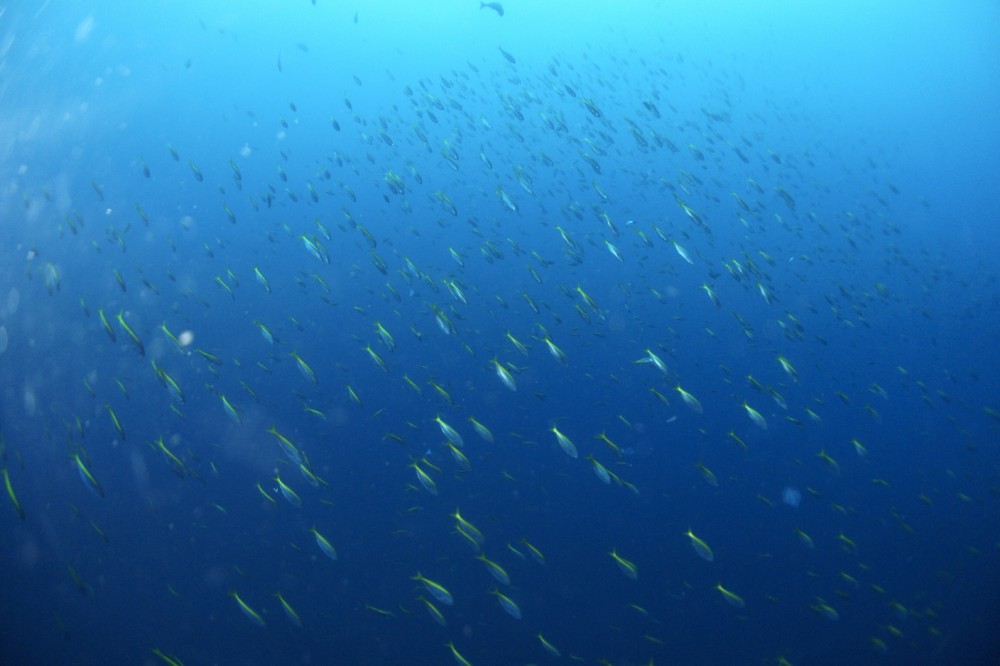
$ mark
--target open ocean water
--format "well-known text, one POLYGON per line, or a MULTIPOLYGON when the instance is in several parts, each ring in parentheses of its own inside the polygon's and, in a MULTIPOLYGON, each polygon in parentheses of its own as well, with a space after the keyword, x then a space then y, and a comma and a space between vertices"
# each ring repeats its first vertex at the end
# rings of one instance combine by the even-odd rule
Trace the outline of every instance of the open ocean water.
POLYGON ((996 260, 1000 246, 1000 9, 995 2, 725 2, 447 1, 117 2, 9 2, 0 7, 0 561, 0 661, 4 664, 607 664, 994 664, 1000 603, 1000 319, 996 260))

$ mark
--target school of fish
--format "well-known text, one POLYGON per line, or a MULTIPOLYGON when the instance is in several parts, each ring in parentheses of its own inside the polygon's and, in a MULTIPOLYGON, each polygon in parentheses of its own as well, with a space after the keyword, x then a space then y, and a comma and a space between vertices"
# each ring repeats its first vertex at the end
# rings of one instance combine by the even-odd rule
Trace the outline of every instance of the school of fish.
MULTIPOLYGON (((66 460, 52 478, 73 477, 72 528, 103 541, 111 562, 122 521, 114 507, 131 502, 158 548, 194 560, 211 533, 245 544, 245 558, 225 565, 216 582, 174 580, 155 603, 182 606, 193 585, 206 587, 253 631, 274 632, 278 623, 313 632, 332 619, 307 612, 319 596, 337 597, 339 626, 409 627, 427 637, 428 654, 463 665, 490 663, 481 639, 490 624, 511 623, 519 663, 668 663, 686 598, 713 599, 719 630, 763 616, 837 621, 874 606, 849 636, 880 655, 941 641, 936 600, 886 581, 888 572, 865 562, 883 539, 906 541, 912 530, 892 495, 897 471, 880 463, 891 431, 919 438, 896 404, 917 404, 963 421, 941 382, 911 374, 889 344, 876 364, 868 348, 907 306, 897 295, 909 281, 932 285, 934 260, 905 253, 906 232, 892 213, 900 192, 883 157, 844 157, 818 133, 807 146, 781 139, 779 128, 795 110, 745 113, 738 76, 724 67, 667 56, 617 55, 602 65, 570 55, 537 61, 504 44, 491 62, 470 62, 411 81, 390 80, 395 96, 365 96, 366 81, 352 77, 356 95, 301 101, 289 90, 280 115, 249 108, 231 112, 233 127, 263 127, 284 139, 231 153, 203 147, 186 137, 141 137, 123 173, 77 186, 67 205, 44 180, 23 191, 23 206, 47 212, 45 240, 25 253, 20 301, 51 299, 79 352, 62 376, 67 397, 33 412, 66 460), (155 515, 180 501, 188 529, 167 529, 155 515), (881 492, 885 501, 860 507, 852 497, 857 484, 881 492), (803 510, 781 501, 784 484, 800 485, 803 510), (255 546, 254 523, 288 531, 255 546), (851 174, 836 184, 824 181, 819 165, 851 174), (570 601, 581 607, 578 618, 552 615, 570 601), (746 467, 776 470, 758 484, 746 467), (790 580, 809 586, 808 595, 786 593, 790 580), (601 603, 607 595, 633 599, 621 607, 601 603), (257 546, 289 561, 253 557, 257 546), (145 482, 121 484, 137 466, 145 482)), ((23 492, 32 477, 27 426, 7 418, 0 433, 4 494, 24 530, 47 511, 42 492, 23 492)), ((101 583, 113 567, 64 555, 70 580, 99 612, 101 583)), ((148 654, 172 666, 190 659, 164 630, 148 654)), ((767 647, 769 663, 810 663, 775 639, 767 647)), ((8 320, 2 332, 6 354, 31 352, 8 320)), ((972 410, 988 424, 1000 420, 996 404, 972 410)), ((928 487, 918 499, 931 512, 938 499, 928 487)), ((500 3, 479 3, 503 18, 500 3)), ((288 54, 276 67, 288 77, 288 54)))

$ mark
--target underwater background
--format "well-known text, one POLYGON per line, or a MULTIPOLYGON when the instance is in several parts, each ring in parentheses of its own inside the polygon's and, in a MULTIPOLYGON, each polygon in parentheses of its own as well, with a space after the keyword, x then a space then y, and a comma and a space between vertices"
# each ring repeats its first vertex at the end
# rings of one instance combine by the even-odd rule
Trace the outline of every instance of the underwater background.
POLYGON ((3 574, 0 661, 6 664, 980 664, 997 657, 1000 596, 1000 319, 996 260, 1000 246, 1000 9, 994 2, 537 2, 289 0, 285 2, 7 3, 0 10, 0 554, 3 574))

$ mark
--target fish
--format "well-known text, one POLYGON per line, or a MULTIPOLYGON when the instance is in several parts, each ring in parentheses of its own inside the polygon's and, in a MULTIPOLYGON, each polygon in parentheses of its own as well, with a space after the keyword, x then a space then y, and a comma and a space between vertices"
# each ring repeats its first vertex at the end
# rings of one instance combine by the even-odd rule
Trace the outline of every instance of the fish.
POLYGON ((674 388, 681 396, 686 405, 693 411, 698 414, 703 414, 703 408, 699 400, 685 390, 679 385, 674 388))
POLYGON ((441 603, 450 606, 454 605, 454 600, 450 592, 442 585, 432 580, 425 577, 418 571, 411 579, 421 583, 430 594, 441 603))
POLYGON ((79 475, 84 484, 95 494, 102 498, 105 497, 105 492, 101 485, 93 475, 90 470, 81 457, 79 453, 74 454, 74 461, 79 475))
POLYGON ((237 410, 224 395, 220 395, 221 401, 223 405, 224 411, 231 421, 237 425, 242 425, 242 420, 237 410))
POLYGON ((577 459, 578 455, 578 450, 571 440, 560 431, 556 426, 552 426, 550 430, 555 436, 560 448, 571 458, 577 459))
POLYGON ((498 588, 494 588, 491 593, 497 598, 500 605, 506 613, 515 619, 520 620, 522 617, 522 612, 518 605, 509 597, 500 592, 498 588))
POLYGON ((98 313, 101 324, 105 332, 111 341, 112 343, 116 342, 117 338, 113 328, 111 326, 104 314, 103 309, 98 308, 98 313))
POLYGON ((229 593, 234 599, 239 609, 251 622, 259 627, 264 628, 266 624, 263 618, 259 613, 249 606, 242 600, 237 592, 234 590, 229 593))
POLYGON ((275 596, 278 600, 287 618, 295 625, 302 628, 302 621, 299 615, 286 599, 285 599, 281 593, 275 593, 275 596))
POLYGON ((297 508, 302 508, 302 501, 299 495, 291 488, 284 483, 280 476, 275 476, 274 479, 278 485, 278 490, 288 503, 297 508))
POLYGON ((476 556, 478 560, 482 561, 489 572, 499 583, 506 585, 510 585, 510 578, 507 572, 498 564, 487 558, 485 554, 480 553, 476 556))
POLYGON ((495 357, 492 362, 494 363, 496 373, 499 378, 506 388, 512 391, 517 391, 517 386, 516 381, 514 378, 504 365, 499 362, 495 357))
POLYGON ((553 644, 543 637, 542 633, 537 633, 536 637, 541 644, 544 649, 552 656, 557 658, 561 658, 561 652, 553 644))
POLYGON ((439 414, 434 419, 442 433, 448 441, 457 447, 461 448, 464 444, 464 439, 456 430, 443 420, 441 418, 439 414))
POLYGON ((9 499, 20 520, 25 521, 25 512, 14 490, 7 467, 5 465, 2 469, 2 474, 6 491, 9 499))
POLYGON ((486 2, 480 1, 480 9, 490 9, 496 12, 500 17, 504 17, 504 9, 501 3, 497 2, 486 2))
POLYGON ((452 641, 449 641, 446 645, 449 649, 454 659, 459 666, 473 666, 457 649, 452 641))
MULTIPOLYGON (((438 493, 438 488, 432 477, 431 477, 420 467, 419 463, 415 461, 410 465, 414 470, 420 485, 430 494, 436 496, 438 493)), ((451 442, 448 443, 454 446, 451 442)))
POLYGON ((738 595, 723 587, 721 583, 718 583, 715 588, 722 596, 725 601, 734 607, 742 609, 746 606, 744 599, 738 595))
POLYGON ((767 430, 768 425, 764 417, 756 410, 751 407, 744 401, 743 405, 744 409, 748 416, 755 425, 764 430, 767 430))
POLYGON ((443 614, 432 602, 422 595, 421 595, 416 599, 423 603, 429 614, 436 623, 443 627, 447 627, 447 620, 443 614))
POLYGON ((477 434, 485 441, 489 443, 494 443, 494 437, 491 431, 483 424, 473 417, 469 416, 468 420, 472 425, 477 434))
POLYGON ((714 562, 714 555, 710 547, 703 540, 698 537, 689 529, 685 534, 689 537, 693 549, 701 558, 709 562, 714 562))
POLYGON ((635 564, 618 554, 616 550, 612 549, 610 555, 623 573, 628 577, 634 580, 638 578, 637 568, 635 564))
POLYGON ((458 509, 451 515, 456 521, 456 528, 462 531, 478 546, 482 546, 485 542, 485 538, 481 531, 472 524, 461 516, 458 509))
POLYGON ((333 546, 330 543, 315 527, 310 528, 310 533, 313 535, 316 542, 321 551, 330 559, 336 561, 338 558, 337 553, 333 546))
POLYGON ((140 356, 145 356, 145 348, 142 341, 134 331, 126 322, 123 316, 123 312, 119 312, 116 316, 116 319, 121 328, 126 332, 140 356))
POLYGON ((151 653, 161 659, 168 666, 185 666, 177 657, 164 652, 157 647, 151 648, 151 653))

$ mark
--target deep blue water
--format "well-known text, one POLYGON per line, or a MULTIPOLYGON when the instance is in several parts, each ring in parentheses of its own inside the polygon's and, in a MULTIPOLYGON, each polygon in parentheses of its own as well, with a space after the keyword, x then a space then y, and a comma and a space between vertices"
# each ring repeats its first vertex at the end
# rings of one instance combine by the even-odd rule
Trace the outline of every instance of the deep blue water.
POLYGON ((0 342, 3 590, 0 661, 12 664, 558 664, 988 664, 997 651, 1000 414, 997 257, 1000 174, 1000 14, 992 3, 637 3, 503 2, 504 15, 475 3, 153 2, 125 13, 117 3, 9 5, 0 12, 0 342), (419 573, 450 591, 450 606, 415 579, 419 573), (454 453, 435 418, 450 424, 465 441, 454 453), (323 553, 312 529, 336 548, 336 562, 323 553), (712 562, 699 555, 688 530, 712 550, 712 562), (519 607, 519 620, 504 611, 498 591, 519 607), (574 443, 576 459, 559 447, 556 430, 574 443), (471 417, 492 431, 492 443, 477 434, 471 417), (477 555, 508 573, 504 585, 477 555))

